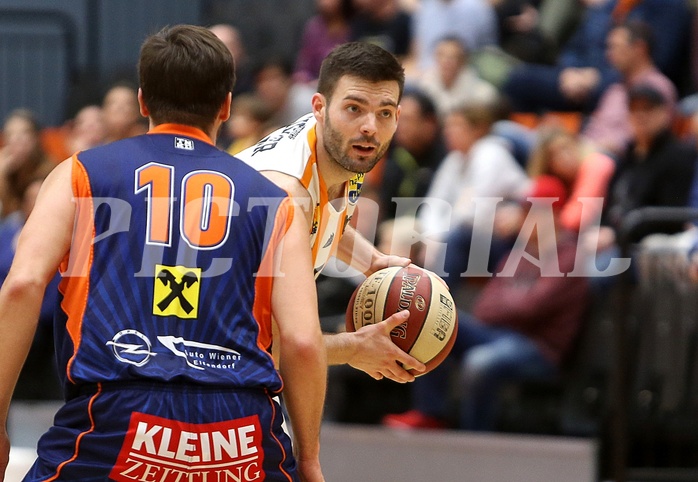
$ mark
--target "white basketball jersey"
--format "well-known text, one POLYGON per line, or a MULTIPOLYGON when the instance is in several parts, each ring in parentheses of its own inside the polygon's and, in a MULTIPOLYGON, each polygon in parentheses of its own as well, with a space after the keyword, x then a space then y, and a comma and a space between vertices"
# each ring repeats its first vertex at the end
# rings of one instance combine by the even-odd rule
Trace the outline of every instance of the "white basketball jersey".
POLYGON ((275 131, 254 145, 235 155, 258 171, 278 171, 297 178, 309 193, 313 204, 313 214, 310 236, 315 276, 319 275, 330 257, 336 254, 340 238, 354 211, 363 181, 364 175, 359 173, 346 184, 343 198, 329 202, 327 188, 317 169, 317 152, 316 119, 311 113, 300 118, 296 122, 275 131))

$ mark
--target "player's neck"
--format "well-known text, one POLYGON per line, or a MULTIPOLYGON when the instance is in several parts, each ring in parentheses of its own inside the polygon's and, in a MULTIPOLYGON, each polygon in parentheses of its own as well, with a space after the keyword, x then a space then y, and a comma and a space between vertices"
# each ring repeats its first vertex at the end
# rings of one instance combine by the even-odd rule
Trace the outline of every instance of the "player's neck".
POLYGON ((322 148, 318 148, 317 157, 317 165, 319 174, 326 186, 328 193, 328 199, 332 200, 343 196, 345 191, 345 183, 356 175, 356 174, 343 168, 340 164, 330 157, 329 153, 322 148))

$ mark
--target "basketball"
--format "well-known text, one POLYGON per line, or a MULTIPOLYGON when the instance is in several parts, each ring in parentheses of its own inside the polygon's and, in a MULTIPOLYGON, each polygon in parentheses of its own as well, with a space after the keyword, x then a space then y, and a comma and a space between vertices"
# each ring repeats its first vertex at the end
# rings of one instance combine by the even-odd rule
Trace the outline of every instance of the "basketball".
POLYGON ((360 284, 353 293, 346 312, 346 331, 355 331, 367 325, 381 322, 394 313, 407 309, 410 313, 408 320, 391 331, 390 335, 393 342, 400 348, 427 366, 426 372, 420 373, 410 370, 413 375, 418 376, 433 370, 443 361, 450 351, 456 338, 457 328, 457 314, 454 301, 445 283, 434 272, 411 265, 407 267, 390 267, 375 272, 360 284))

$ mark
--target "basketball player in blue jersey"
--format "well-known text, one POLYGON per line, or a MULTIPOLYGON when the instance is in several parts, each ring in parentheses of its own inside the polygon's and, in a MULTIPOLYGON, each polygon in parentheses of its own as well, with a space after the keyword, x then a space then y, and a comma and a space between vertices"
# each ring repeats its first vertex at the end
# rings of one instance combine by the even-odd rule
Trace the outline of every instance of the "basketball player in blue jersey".
MULTIPOLYGON (((395 132, 400 111, 399 105, 404 85, 404 70, 396 58, 387 51, 373 44, 364 42, 350 42, 336 47, 322 63, 317 92, 312 99, 312 112, 288 126, 283 127, 237 155, 292 195, 305 209, 307 228, 311 235, 311 248, 316 276, 322 271, 330 257, 334 256, 367 275, 385 267, 409 264, 411 260, 381 253, 349 224, 359 195, 364 173, 369 172, 384 155, 395 132)), ((329 363, 333 365, 348 364, 367 373, 375 379, 388 378, 398 382, 409 382, 416 379, 406 368, 424 371, 425 365, 398 348, 390 339, 391 330, 407 320, 407 312, 401 312, 380 323, 364 327, 357 331, 324 335, 329 363)))
POLYGON ((216 133, 229 115, 234 76, 233 60, 227 48, 206 28, 184 25, 163 29, 142 44, 139 63, 141 113, 150 119, 149 133, 78 153, 58 166, 44 183, 35 207, 22 232, 13 266, 0 292, 0 475, 4 476, 9 454, 9 439, 5 429, 12 392, 34 332, 45 286, 59 267, 63 275, 55 321, 58 359, 67 400, 38 444, 38 458, 24 481, 309 481, 324 481, 319 462, 319 437, 328 363, 319 324, 308 232, 289 195, 247 165, 215 148, 216 133), (281 356, 278 371, 271 356, 272 316, 278 325, 281 356), (293 431, 293 444, 284 426, 278 395, 283 392, 293 431))

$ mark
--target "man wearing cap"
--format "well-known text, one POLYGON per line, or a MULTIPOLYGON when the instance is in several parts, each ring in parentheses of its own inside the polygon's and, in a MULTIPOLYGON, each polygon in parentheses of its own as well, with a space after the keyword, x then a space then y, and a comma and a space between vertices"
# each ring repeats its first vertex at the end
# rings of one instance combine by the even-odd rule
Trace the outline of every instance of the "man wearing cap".
MULTIPOLYGON (((610 183, 598 239, 596 268, 603 271, 611 260, 620 256, 615 237, 629 211, 644 207, 682 207, 687 205, 697 155, 694 147, 678 139, 672 131, 673 111, 673 102, 652 85, 640 84, 628 90, 628 101, 629 119, 632 135, 629 145, 619 160, 616 171, 610 183)), ((631 241, 637 242, 647 235, 654 233, 672 234, 683 230, 683 224, 674 222, 654 223, 643 230, 638 230, 631 241)), ((592 278, 593 287, 603 288, 608 280, 604 278, 592 278)))

